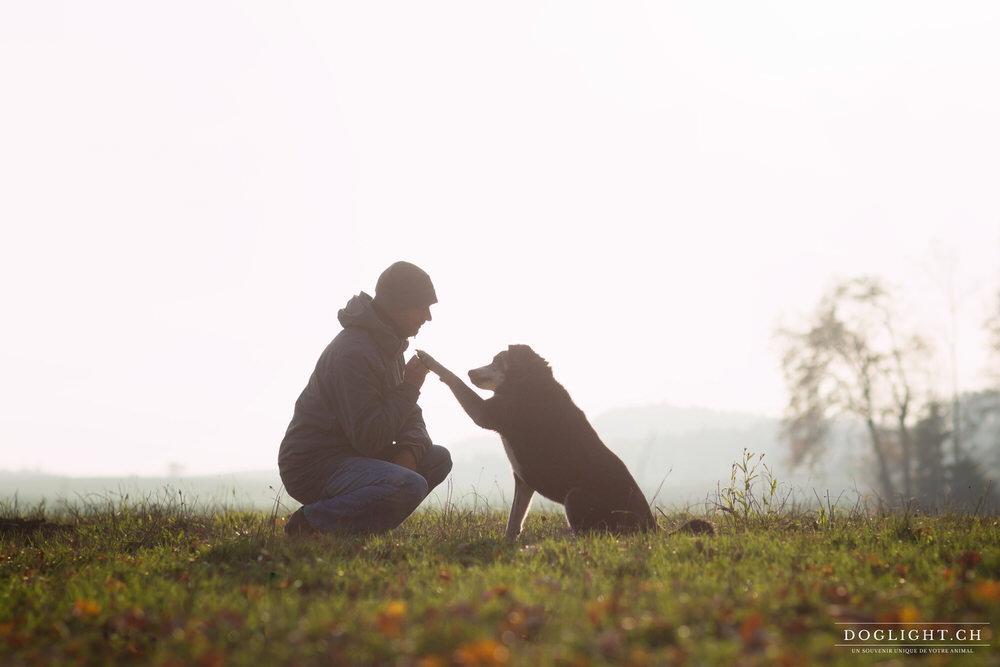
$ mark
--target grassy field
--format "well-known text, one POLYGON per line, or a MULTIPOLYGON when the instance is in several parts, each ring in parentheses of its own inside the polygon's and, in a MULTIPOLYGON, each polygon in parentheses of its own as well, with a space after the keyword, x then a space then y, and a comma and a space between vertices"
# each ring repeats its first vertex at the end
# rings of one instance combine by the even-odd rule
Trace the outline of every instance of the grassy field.
POLYGON ((29 522, 37 512, 7 507, 0 538, 0 663, 7 665, 318 665, 341 664, 438 665, 611 665, 1000 664, 995 634, 1000 626, 1000 531, 995 518, 889 514, 783 511, 722 513, 713 517, 720 529, 717 537, 668 534, 685 516, 661 515, 662 532, 625 539, 606 536, 572 537, 558 513, 532 513, 516 546, 499 541, 505 516, 498 512, 462 510, 447 506, 422 510, 385 536, 287 538, 281 530, 283 517, 261 512, 191 510, 175 503, 120 500, 47 514, 45 523, 29 522), (875 640, 877 628, 905 635, 875 640))

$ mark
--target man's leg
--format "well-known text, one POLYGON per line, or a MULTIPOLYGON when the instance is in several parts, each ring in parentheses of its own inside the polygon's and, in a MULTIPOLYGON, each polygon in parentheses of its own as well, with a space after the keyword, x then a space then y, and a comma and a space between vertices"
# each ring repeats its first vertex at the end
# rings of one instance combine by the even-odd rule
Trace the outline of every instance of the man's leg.
POLYGON ((428 481, 422 475, 388 462, 366 457, 352 457, 344 462, 327 483, 322 492, 324 499, 301 508, 311 527, 322 532, 378 533, 388 531, 401 523, 425 498, 429 489, 428 481))
POLYGON ((432 490, 444 480, 450 472, 452 468, 452 462, 449 451, 445 448, 437 445, 432 445, 431 449, 423 457, 417 467, 417 472, 421 474, 426 480, 428 485, 428 491, 432 490))

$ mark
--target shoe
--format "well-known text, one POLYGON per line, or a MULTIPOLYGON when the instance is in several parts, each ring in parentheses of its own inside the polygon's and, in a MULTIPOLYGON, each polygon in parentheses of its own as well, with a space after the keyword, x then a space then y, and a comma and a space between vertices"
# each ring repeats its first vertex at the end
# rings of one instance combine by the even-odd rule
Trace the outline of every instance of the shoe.
POLYGON ((305 516, 302 508, 298 508, 288 519, 284 527, 285 535, 294 536, 310 535, 316 532, 305 516))

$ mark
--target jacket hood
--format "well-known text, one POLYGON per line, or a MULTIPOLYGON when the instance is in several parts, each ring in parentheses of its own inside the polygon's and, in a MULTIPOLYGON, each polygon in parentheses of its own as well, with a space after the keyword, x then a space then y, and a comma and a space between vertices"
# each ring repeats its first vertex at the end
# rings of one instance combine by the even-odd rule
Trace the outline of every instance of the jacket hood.
POLYGON ((395 332, 393 328, 379 317, 375 310, 372 297, 363 292, 349 300, 345 307, 338 311, 338 320, 344 328, 359 328, 368 332, 382 351, 388 354, 400 354, 408 348, 408 341, 395 332))

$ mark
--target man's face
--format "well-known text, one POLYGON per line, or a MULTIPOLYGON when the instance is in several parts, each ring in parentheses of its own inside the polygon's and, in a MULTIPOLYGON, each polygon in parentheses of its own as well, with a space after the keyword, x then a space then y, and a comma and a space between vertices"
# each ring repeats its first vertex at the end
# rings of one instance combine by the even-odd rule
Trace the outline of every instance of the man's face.
POLYGON ((390 316, 400 331, 404 333, 406 337, 412 337, 416 335, 423 324, 432 320, 430 310, 430 306, 424 306, 391 313, 390 316))

